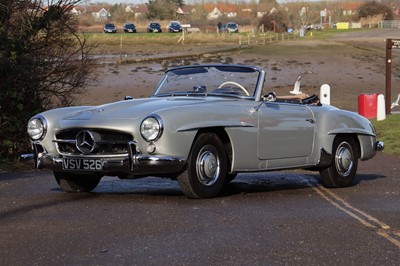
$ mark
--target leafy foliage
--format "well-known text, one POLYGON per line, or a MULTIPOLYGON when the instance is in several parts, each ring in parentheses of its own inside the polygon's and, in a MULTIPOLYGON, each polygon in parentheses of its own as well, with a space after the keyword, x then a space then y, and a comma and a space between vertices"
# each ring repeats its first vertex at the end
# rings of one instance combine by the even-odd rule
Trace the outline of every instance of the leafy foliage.
POLYGON ((382 15, 384 16, 384 20, 393 20, 394 15, 392 10, 391 7, 378 2, 372 1, 373 2, 368 2, 360 6, 358 10, 358 19, 364 18, 377 16, 378 15, 382 15))
POLYGON ((278 6, 278 2, 275 0, 259 0, 259 4, 269 4, 274 6, 278 6))
POLYGON ((284 13, 278 10, 275 12, 269 13, 263 16, 259 21, 259 26, 263 26, 264 27, 264 31, 283 32, 287 30, 287 20, 284 13))
POLYGON ((83 92, 86 84, 91 81, 91 75, 94 65, 89 56, 91 48, 87 43, 85 38, 77 34, 77 25, 76 18, 70 12, 72 6, 78 4, 81 0, 22 0, 16 1, 0 0, 0 137, 0 160, 11 160, 17 157, 22 152, 28 150, 29 146, 26 133, 26 124, 29 118, 37 113, 50 108, 71 105, 76 95, 83 92), (44 6, 44 1, 48 6, 44 6))
POLYGON ((183 0, 148 0, 150 1, 146 4, 148 7, 148 12, 146 13, 146 17, 150 20, 157 19, 162 20, 175 19, 176 17, 176 11, 177 7, 181 7, 185 4, 183 0))

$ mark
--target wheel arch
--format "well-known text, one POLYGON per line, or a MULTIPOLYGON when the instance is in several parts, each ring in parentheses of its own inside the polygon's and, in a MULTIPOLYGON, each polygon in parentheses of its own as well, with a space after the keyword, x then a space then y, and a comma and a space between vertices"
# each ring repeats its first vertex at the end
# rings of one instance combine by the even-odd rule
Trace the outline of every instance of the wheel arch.
POLYGON ((345 137, 354 139, 357 145, 356 150, 357 148, 358 155, 357 153, 357 158, 361 157, 360 156, 361 145, 360 144, 359 134, 355 133, 350 133, 346 132, 340 133, 342 132, 338 132, 333 134, 329 133, 320 139, 319 153, 321 149, 325 151, 327 155, 332 156, 333 156, 334 151, 334 144, 336 139, 340 137, 345 137))
POLYGON ((336 140, 337 139, 341 137, 350 138, 351 138, 355 141, 356 145, 355 149, 356 155, 357 160, 361 157, 361 147, 359 137, 359 135, 354 133, 339 133, 335 134, 332 134, 329 142, 321 147, 319 150, 319 161, 317 165, 317 168, 308 168, 311 169, 317 170, 321 167, 323 168, 328 166, 331 165, 332 159, 334 155, 334 144, 336 140))
POLYGON ((201 134, 208 133, 212 133, 216 134, 223 144, 228 160, 228 168, 230 172, 231 170, 233 156, 232 145, 229 136, 224 127, 205 127, 207 128, 202 128, 198 130, 192 144, 192 146, 190 150, 190 154, 192 152, 193 146, 196 141, 201 134))
POLYGON ((354 134, 345 133, 343 134, 336 134, 333 141, 332 145, 331 164, 319 168, 321 178, 324 186, 329 188, 346 187, 351 185, 353 181, 357 171, 358 164, 358 160, 360 157, 360 145, 358 135, 354 134))
POLYGON ((347 138, 351 138, 355 141, 356 145, 355 150, 357 157, 358 158, 360 158, 361 154, 361 149, 359 137, 358 136, 360 135, 353 133, 338 133, 340 134, 336 134, 334 138, 334 142, 332 144, 332 148, 333 150, 333 145, 336 139, 340 138, 338 137, 343 137, 347 139, 347 138))
MULTIPOLYGON (((356 144, 356 149, 355 151, 358 159, 365 160, 372 158, 376 153, 376 147, 375 149, 376 141, 376 137, 372 135, 361 134, 355 133, 339 133, 335 135, 334 140, 341 136, 353 138, 356 144)), ((333 144, 332 147, 333 149, 333 144)))

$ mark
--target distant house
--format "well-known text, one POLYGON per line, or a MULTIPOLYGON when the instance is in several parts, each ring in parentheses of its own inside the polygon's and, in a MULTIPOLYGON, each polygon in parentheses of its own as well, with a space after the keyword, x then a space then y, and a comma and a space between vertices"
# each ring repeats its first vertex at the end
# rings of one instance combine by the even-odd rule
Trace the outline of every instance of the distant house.
POLYGON ((125 8, 125 12, 128 13, 134 13, 133 7, 129 5, 128 4, 125 8))
POLYGON ((212 11, 208 12, 207 18, 211 20, 213 19, 217 19, 223 15, 221 11, 218 9, 219 8, 215 6, 212 11))
POLYGON ((207 19, 212 20, 220 18, 224 16, 228 18, 233 18, 237 16, 237 5, 231 4, 204 4, 204 9, 208 12, 207 19))
POLYGON ((274 14, 278 12, 278 8, 277 10, 274 6, 273 8, 271 8, 268 12, 267 9, 262 9, 258 11, 257 12, 257 16, 258 18, 262 18, 264 16, 270 14, 268 15, 274 14))
POLYGON ((135 15, 135 19, 138 18, 145 16, 148 11, 148 6, 145 4, 138 4, 140 5, 131 6, 130 8, 135 15))
POLYGON ((237 17, 242 18, 246 18, 250 19, 254 17, 255 16, 255 12, 254 12, 252 7, 251 7, 247 4, 238 4, 236 7, 237 17))
POLYGON ((178 19, 183 19, 187 16, 192 15, 190 14, 196 13, 196 8, 192 5, 185 5, 181 7, 178 7, 176 10, 176 14, 178 19))
POLYGON ((92 12, 92 16, 94 17, 96 21, 107 21, 110 16, 111 18, 111 14, 104 8, 103 7, 100 11, 96 12, 92 12))
POLYGON ((268 14, 270 12, 266 11, 257 11, 256 14, 257 18, 261 18, 268 14))
MULTIPOLYGON (((73 15, 77 15, 77 16, 81 14, 82 14, 82 10, 83 8, 75 6, 71 6, 67 5, 63 7, 66 13, 72 14, 73 15)), ((41 10, 41 12, 44 12, 49 10, 49 6, 44 6, 41 10)))
POLYGON ((261 18, 266 15, 270 15, 275 13, 278 12, 277 8, 274 7, 270 7, 272 6, 268 4, 269 5, 263 4, 259 4, 257 7, 256 17, 259 18, 261 18))
POLYGON ((185 5, 182 7, 180 8, 182 9, 184 13, 189 14, 195 13, 197 11, 195 7, 196 6, 190 5, 185 5))
POLYGON ((82 11, 75 7, 72 7, 71 11, 70 9, 70 14, 77 15, 77 16, 81 14, 82 12, 82 11))
POLYGON ((353 15, 357 13, 357 9, 364 3, 353 2, 355 3, 348 2, 350 3, 343 3, 341 6, 341 15, 345 16, 349 16, 353 15))

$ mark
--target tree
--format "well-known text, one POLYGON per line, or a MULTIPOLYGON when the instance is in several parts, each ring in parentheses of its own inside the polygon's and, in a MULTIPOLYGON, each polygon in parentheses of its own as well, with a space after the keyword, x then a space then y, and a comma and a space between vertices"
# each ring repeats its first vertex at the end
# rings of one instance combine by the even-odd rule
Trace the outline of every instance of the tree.
POLYGON ((374 2, 368 2, 360 6, 357 11, 358 15, 358 19, 372 17, 383 15, 385 21, 386 20, 393 20, 394 15, 392 10, 390 6, 384 5, 384 4, 373 1, 374 2))
POLYGON ((265 31, 282 32, 286 31, 287 29, 287 20, 285 16, 284 12, 283 12, 279 10, 275 10, 274 12, 270 12, 262 17, 259 21, 259 26, 263 26, 265 31))
POLYGON ((276 7, 279 5, 277 1, 278 0, 259 0, 259 4, 269 4, 276 7))
POLYGON ((173 3, 175 3, 175 5, 179 7, 183 7, 185 5, 184 0, 169 0, 173 3))
POLYGON ((77 18, 69 11, 82 0, 22 0, 16 1, 0 0, 0 137, 0 160, 16 158, 20 153, 28 148, 28 144, 26 132, 26 123, 31 116, 37 113, 51 108, 70 105, 78 94, 84 92, 84 88, 92 79, 94 64, 89 55, 93 46, 89 45, 84 35, 77 34, 77 18))
POLYGON ((127 22, 131 22, 135 20, 135 13, 133 12, 126 12, 125 7, 125 5, 121 4, 116 4, 111 7, 110 11, 113 23, 114 22, 124 23, 127 22))
POLYGON ((322 8, 318 3, 304 2, 294 2, 286 5, 289 24, 293 27, 306 28, 309 24, 319 23, 320 19, 320 11, 322 8))
POLYGON ((175 19, 176 17, 176 13, 177 7, 181 7, 185 4, 183 0, 148 0, 150 1, 146 4, 148 8, 148 12, 146 13, 146 17, 151 20, 154 19, 166 20, 167 19, 175 19))

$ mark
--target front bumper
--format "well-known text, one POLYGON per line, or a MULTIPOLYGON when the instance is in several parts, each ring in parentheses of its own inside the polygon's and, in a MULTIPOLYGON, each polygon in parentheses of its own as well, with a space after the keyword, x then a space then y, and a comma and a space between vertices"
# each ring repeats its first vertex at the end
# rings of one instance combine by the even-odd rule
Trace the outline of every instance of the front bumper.
POLYGON ((24 154, 20 156, 24 161, 33 160, 35 169, 49 168, 55 171, 89 172, 85 170, 63 170, 63 159, 73 158, 86 159, 96 159, 101 161, 102 169, 96 172, 106 175, 131 176, 136 176, 140 177, 145 176, 165 176, 183 171, 186 163, 186 158, 178 157, 151 155, 135 154, 135 148, 134 144, 130 144, 129 154, 115 157, 101 157, 67 156, 55 156, 47 153, 40 144, 33 143, 33 154, 24 154))

